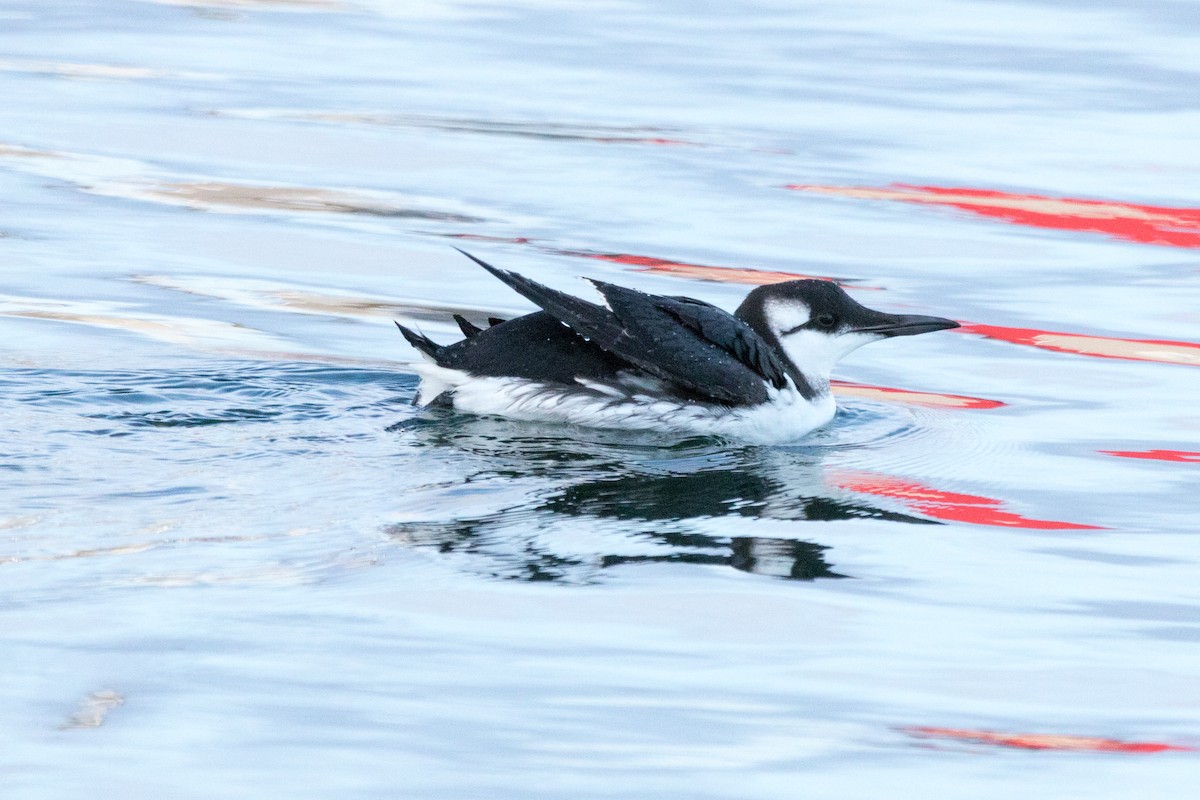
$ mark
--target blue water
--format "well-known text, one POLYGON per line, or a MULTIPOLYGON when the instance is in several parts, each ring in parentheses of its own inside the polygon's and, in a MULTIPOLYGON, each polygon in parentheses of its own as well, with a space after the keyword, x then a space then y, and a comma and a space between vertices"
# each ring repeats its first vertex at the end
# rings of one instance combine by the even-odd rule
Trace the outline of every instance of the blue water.
POLYGON ((1098 358, 954 332, 890 341, 855 352, 835 374, 844 381, 993 402, 973 406, 847 393, 833 426, 792 447, 752 447, 416 412, 414 358, 390 320, 407 320, 441 342, 457 336, 450 314, 510 316, 530 307, 453 250, 451 244, 560 288, 587 293, 577 274, 735 307, 750 286, 649 270, 596 253, 838 277, 872 308, 1097 337, 1194 343, 1200 315, 1200 252, 1075 230, 1015 225, 948 208, 782 189, 789 184, 849 187, 941 186, 1177 208, 1200 207, 1200 6, 1173 2, 680 3, 511 1, 9 0, 0 14, 0 654, 0 780, 5 798, 142 797, 682 798, 1185 797, 1200 776, 1200 754, 1029 751, 905 732, 913 726, 1200 745, 1200 636, 1195 461, 1116 457, 1102 452, 1200 451, 1195 364, 1098 358))

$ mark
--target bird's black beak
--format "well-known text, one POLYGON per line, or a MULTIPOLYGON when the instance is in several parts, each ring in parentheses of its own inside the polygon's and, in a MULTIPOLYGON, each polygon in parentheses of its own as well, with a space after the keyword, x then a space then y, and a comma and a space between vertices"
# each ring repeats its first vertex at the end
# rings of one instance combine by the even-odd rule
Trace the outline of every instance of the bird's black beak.
POLYGON ((914 335, 940 330, 958 328, 959 323, 949 319, 922 315, 895 315, 876 312, 867 324, 854 327, 854 332, 872 334, 887 337, 914 335))

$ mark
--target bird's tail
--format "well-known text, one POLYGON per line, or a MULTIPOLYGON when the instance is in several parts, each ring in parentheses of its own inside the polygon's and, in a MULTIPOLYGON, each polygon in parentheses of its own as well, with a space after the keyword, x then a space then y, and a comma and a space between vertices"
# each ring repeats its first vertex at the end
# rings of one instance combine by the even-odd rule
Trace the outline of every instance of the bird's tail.
POLYGON ((411 345, 434 363, 438 363, 438 355, 442 347, 427 337, 419 333, 396 322, 397 327, 408 342, 411 345))

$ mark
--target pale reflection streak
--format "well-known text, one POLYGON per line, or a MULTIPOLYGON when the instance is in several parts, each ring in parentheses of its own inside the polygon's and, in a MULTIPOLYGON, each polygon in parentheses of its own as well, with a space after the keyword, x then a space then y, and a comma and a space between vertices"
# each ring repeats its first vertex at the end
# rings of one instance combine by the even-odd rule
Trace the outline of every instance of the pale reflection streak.
POLYGON ((340 317, 389 319, 400 316, 429 321, 449 321, 455 313, 482 320, 491 314, 490 310, 463 306, 450 306, 364 296, 332 290, 318 291, 257 279, 138 275, 131 278, 136 282, 200 296, 216 298, 234 304, 256 308, 306 314, 340 317))
POLYGON ((155 4, 199 8, 210 8, 234 10, 251 10, 255 9, 328 11, 348 8, 347 4, 333 0, 143 0, 155 4))
POLYGON ((212 115, 245 119, 288 121, 438 130, 445 132, 504 136, 554 141, 558 140, 592 142, 604 144, 677 145, 703 146, 698 143, 662 135, 670 131, 651 127, 513 121, 374 112, 313 111, 300 109, 229 109, 213 111, 212 115))
POLYGON ((71 79, 90 80, 120 80, 124 81, 166 78, 179 78, 199 80, 219 80, 221 76, 213 73, 179 72, 154 68, 124 65, 58 61, 34 59, 0 59, 0 72, 22 73, 53 76, 71 79))
POLYGON ((92 692, 84 698, 76 712, 69 717, 60 727, 61 730, 68 730, 87 729, 100 727, 111 712, 125 703, 125 695, 110 689, 92 692))
POLYGON ((209 350, 246 352, 250 351, 277 352, 287 346, 286 340, 269 333, 248 328, 242 325, 215 320, 150 314, 130 309, 120 304, 80 301, 51 300, 0 294, 0 316, 17 318, 49 320, 131 332, 168 343, 209 350))
POLYGON ((6 166, 19 171, 69 182, 85 193, 188 207, 196 210, 225 213, 285 213, 354 215, 464 224, 483 222, 485 217, 459 203, 408 196, 391 192, 232 181, 190 176, 155 175, 150 165, 134 160, 59 151, 40 150, 0 142, 0 159, 6 166))
MULTIPOLYGON (((168 588, 221 584, 239 584, 301 585, 317 581, 321 571, 329 569, 356 569, 376 566, 379 560, 372 555, 351 552, 329 554, 304 567, 285 564, 270 564, 252 567, 212 569, 194 572, 177 570, 167 572, 143 571, 121 578, 119 582, 168 588)), ((53 562, 70 560, 137 556, 151 551, 212 545, 245 544, 287 537, 303 536, 312 533, 312 529, 295 529, 272 535, 232 535, 172 537, 105 547, 80 549, 55 553, 33 554, 0 554, 0 566, 34 562, 53 562)))
POLYGON ((359 190, 340 190, 306 187, 247 184, 217 181, 165 181, 156 183, 117 185, 99 193, 111 194, 184 206, 204 211, 245 212, 278 211, 332 213, 445 221, 462 223, 481 222, 482 218, 461 213, 418 208, 403 204, 383 193, 372 193, 359 190))
POLYGON ((239 324, 217 320, 146 313, 117 304, 50 300, 0 294, 0 317, 54 321, 137 334, 146 338, 188 348, 192 350, 227 356, 279 361, 300 361, 364 366, 371 365, 390 365, 395 362, 373 359, 334 355, 296 349, 295 344, 280 336, 239 324))

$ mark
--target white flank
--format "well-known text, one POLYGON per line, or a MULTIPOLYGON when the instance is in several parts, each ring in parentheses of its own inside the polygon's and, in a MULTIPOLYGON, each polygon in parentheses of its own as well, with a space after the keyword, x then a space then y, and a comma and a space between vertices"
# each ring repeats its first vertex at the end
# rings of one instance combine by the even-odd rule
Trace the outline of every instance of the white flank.
POLYGON ((458 410, 481 415, 496 415, 530 422, 551 422, 612 429, 650 430, 699 435, 718 435, 745 442, 766 444, 794 441, 832 420, 836 409, 832 395, 824 393, 812 401, 805 400, 790 382, 784 390, 769 389, 769 401, 753 407, 734 408, 669 400, 647 394, 616 395, 610 387, 568 387, 509 377, 480 377, 430 364, 416 364, 415 369, 423 378, 417 404, 426 405, 443 392, 451 389, 453 405, 458 410))

